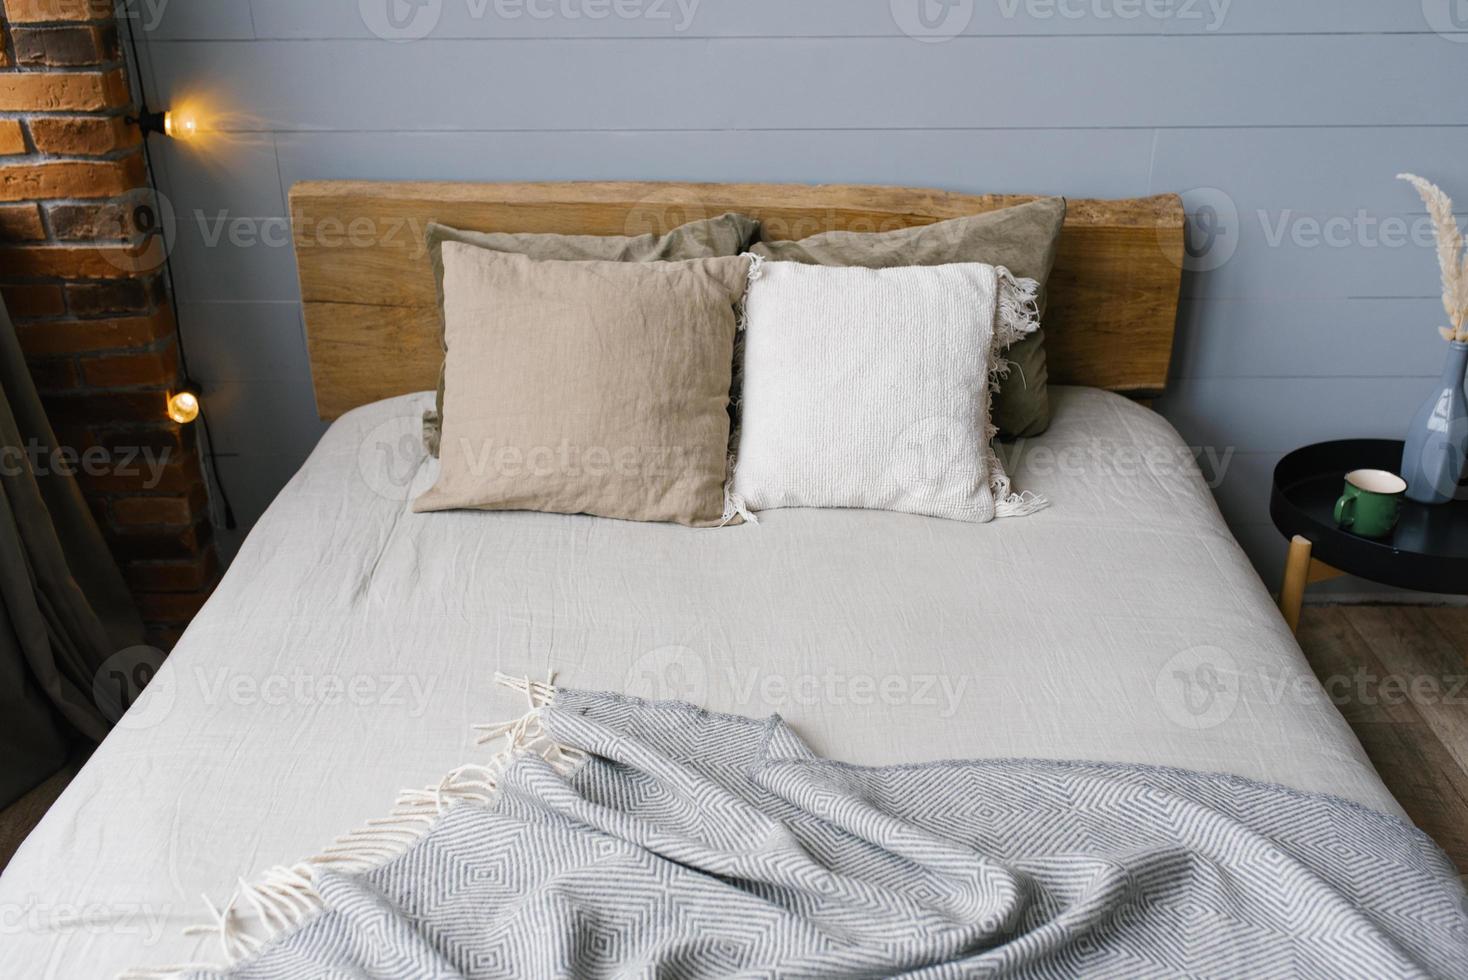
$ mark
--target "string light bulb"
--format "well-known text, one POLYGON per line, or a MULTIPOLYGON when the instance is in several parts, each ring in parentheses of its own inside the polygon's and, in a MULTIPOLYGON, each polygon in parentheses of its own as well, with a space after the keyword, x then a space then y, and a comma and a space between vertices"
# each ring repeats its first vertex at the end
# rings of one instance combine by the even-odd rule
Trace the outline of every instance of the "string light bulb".
POLYGON ((198 133, 198 121, 195 115, 189 112, 176 112, 172 110, 164 111, 164 134, 170 137, 183 140, 192 139, 198 133))
POLYGON ((200 404, 198 391, 194 388, 185 387, 171 394, 167 402, 167 414, 171 420, 181 425, 190 423, 196 420, 200 413, 200 404))
POLYGON ((146 108, 136 117, 129 117, 128 121, 139 126, 144 136, 159 133, 178 140, 190 140, 199 133, 199 119, 197 114, 191 110, 185 109, 177 110, 151 111, 146 108))

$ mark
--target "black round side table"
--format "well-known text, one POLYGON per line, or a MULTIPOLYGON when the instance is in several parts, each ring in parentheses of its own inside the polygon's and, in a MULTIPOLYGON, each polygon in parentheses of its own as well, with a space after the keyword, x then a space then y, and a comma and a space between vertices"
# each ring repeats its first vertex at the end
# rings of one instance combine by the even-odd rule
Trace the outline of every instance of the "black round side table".
POLYGON ((1275 468, 1270 510, 1274 524, 1291 541, 1280 600, 1280 608, 1292 630, 1297 628, 1306 585, 1345 574, 1416 591, 1468 595, 1468 500, 1457 500, 1434 507, 1404 500, 1399 524, 1391 535, 1381 540, 1365 539, 1335 525, 1334 506, 1344 489, 1344 477, 1350 471, 1365 468, 1400 472, 1404 442, 1388 440, 1342 440, 1307 446, 1285 456, 1275 468))

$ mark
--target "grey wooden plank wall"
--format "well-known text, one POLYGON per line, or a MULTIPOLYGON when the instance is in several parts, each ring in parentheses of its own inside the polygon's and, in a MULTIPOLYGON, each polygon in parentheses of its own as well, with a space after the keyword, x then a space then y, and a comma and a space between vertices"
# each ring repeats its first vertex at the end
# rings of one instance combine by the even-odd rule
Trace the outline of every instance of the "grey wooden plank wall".
POLYGON ((1226 461, 1216 491, 1223 512, 1271 585, 1283 552, 1266 516, 1269 472, 1283 451, 1318 438, 1398 435, 1440 366, 1438 279, 1422 206, 1394 174, 1408 169, 1433 177, 1468 205, 1468 15, 1452 0, 680 0, 123 0, 144 43, 144 75, 156 102, 205 107, 215 133, 194 144, 159 143, 161 182, 179 222, 175 254, 181 310, 195 371, 208 386, 223 474, 245 523, 256 518, 324 431, 313 411, 284 201, 299 179, 667 179, 887 183, 963 190, 1105 197, 1180 191, 1215 245, 1186 277, 1173 385, 1159 406, 1191 443, 1226 461))

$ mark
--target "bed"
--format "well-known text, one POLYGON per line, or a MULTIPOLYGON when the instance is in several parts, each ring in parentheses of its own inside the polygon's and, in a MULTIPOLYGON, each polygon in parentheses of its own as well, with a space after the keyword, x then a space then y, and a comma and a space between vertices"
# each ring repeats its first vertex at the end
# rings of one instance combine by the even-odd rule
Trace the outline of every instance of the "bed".
MULTIPOLYGON (((421 278, 382 276, 374 248, 301 251, 303 292, 320 408, 336 422, 247 539, 231 569, 145 694, 91 759, 0 877, 7 974, 32 977, 108 977, 133 966, 209 959, 208 940, 181 932, 206 917, 200 895, 221 899, 236 880, 314 852, 342 832, 382 813, 402 786, 420 785, 478 754, 471 725, 518 714, 520 701, 493 683, 497 672, 700 704, 753 717, 778 712, 823 756, 869 766, 948 758, 1086 759, 1220 772, 1342 798, 1396 817, 1402 814, 1320 686, 1168 422, 1127 395, 1155 394, 1165 377, 1182 221, 1172 200, 1081 208, 1056 275, 1089 296, 1083 266, 1100 255, 1138 270, 1095 320, 1113 354, 1063 347, 1053 362, 1055 421, 1048 433, 1005 450, 1018 486, 1043 486, 1053 506, 1029 518, 974 526, 888 512, 785 510, 719 533, 543 513, 412 514, 408 504, 435 476, 417 433, 433 379, 424 375, 421 278), (1128 316, 1145 341, 1120 357, 1128 316)), ((791 198, 793 192, 594 185, 574 189, 455 187, 432 198, 489 228, 517 222, 517 230, 626 227, 635 206, 669 215, 791 198)), ((827 226, 848 220, 857 199, 877 218, 925 221, 1002 201, 932 193, 805 189, 807 212, 827 226)), ((410 221, 425 214, 428 185, 298 187, 296 221, 391 213, 410 221)), ((1062 302, 1057 326, 1079 314, 1062 302)))

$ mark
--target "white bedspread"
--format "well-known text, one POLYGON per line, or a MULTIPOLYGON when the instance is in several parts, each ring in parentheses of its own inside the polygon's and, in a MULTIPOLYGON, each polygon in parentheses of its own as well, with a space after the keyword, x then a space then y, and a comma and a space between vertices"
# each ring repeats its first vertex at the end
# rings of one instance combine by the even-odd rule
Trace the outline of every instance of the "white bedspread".
POLYGON ((491 683, 495 671, 543 676, 554 668, 562 685, 678 697, 746 715, 779 711, 821 755, 870 765, 951 757, 1038 757, 1150 763, 1232 773, 1399 811, 1321 688, 1164 419, 1121 398, 1094 390, 1057 388, 1054 428, 1009 456, 1017 488, 1044 491, 1053 506, 1036 515, 980 526, 883 512, 771 511, 758 526, 705 530, 536 514, 410 514, 405 499, 433 479, 416 441, 424 394, 360 408, 337 423, 255 529, 221 585, 142 700, 90 761, 0 878, 0 955, 7 977, 108 977, 127 967, 214 958, 214 949, 179 930, 204 918, 200 892, 221 900, 237 878, 317 852, 334 837, 387 810, 398 788, 435 782, 449 767, 489 756, 474 744, 470 724, 519 715, 521 706, 491 683))

